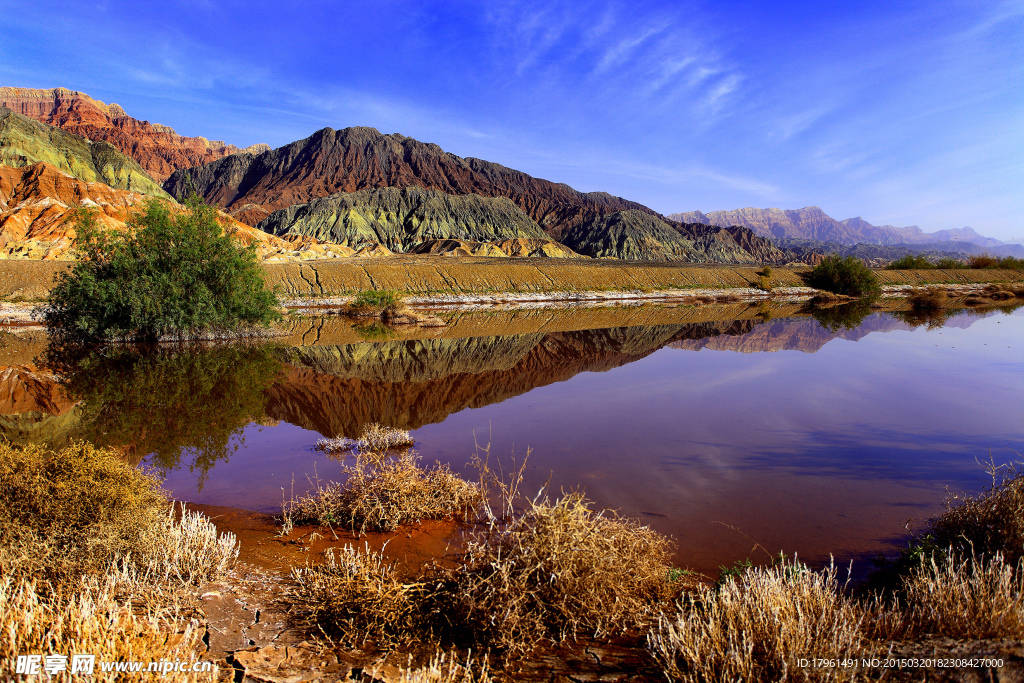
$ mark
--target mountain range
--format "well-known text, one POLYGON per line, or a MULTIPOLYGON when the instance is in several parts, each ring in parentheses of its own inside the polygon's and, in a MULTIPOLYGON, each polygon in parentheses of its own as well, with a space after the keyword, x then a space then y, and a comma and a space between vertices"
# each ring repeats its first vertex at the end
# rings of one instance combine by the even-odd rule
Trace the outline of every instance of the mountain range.
POLYGON ((1016 256, 1024 255, 1024 246, 1017 242, 1005 242, 980 235, 970 227, 925 233, 919 226, 897 227, 890 225, 876 226, 860 217, 836 220, 815 205, 794 210, 747 208, 729 211, 703 212, 693 211, 670 214, 667 218, 682 222, 724 226, 740 225, 750 229, 759 236, 773 238, 786 247, 803 246, 824 251, 838 251, 827 244, 808 244, 808 241, 850 246, 857 245, 903 246, 910 251, 928 251, 961 254, 987 253, 1016 256))
MULTIPOLYGON (((795 211, 759 209, 665 216, 641 204, 602 192, 586 193, 485 160, 448 153, 436 145, 366 127, 326 128, 277 149, 259 143, 243 149, 218 141, 179 135, 169 127, 133 118, 121 108, 63 88, 44 90, 0 87, 0 166, 22 168, 41 163, 75 179, 166 201, 194 192, 226 213, 232 223, 255 227, 260 234, 281 238, 268 253, 304 252, 303 258, 322 256, 380 255, 394 252, 611 258, 660 261, 778 264, 815 261, 832 243, 923 244, 942 236, 962 245, 968 229, 927 234, 914 227, 872 226, 860 218, 837 222, 815 206, 795 211), (783 240, 812 240, 789 246, 783 240)), ((42 231, 55 245, 77 207, 62 203, 64 220, 55 220, 51 209, 42 231)), ((67 254, 67 247, 14 246, 6 254, 67 254)), ((38 224, 38 215, 13 216, 26 207, 4 206, 10 224, 38 224)), ((21 230, 12 243, 28 238, 29 232, 21 230)))
MULTIPOLYGON (((172 128, 132 118, 117 104, 108 105, 81 93, 62 88, 46 90, 0 87, 0 105, 26 117, 42 122, 90 140, 105 142, 137 161, 153 179, 162 182, 175 170, 199 165, 243 151, 234 146, 200 137, 179 136, 172 128)), ((254 145, 246 151, 262 151, 270 148, 266 145, 254 145)))

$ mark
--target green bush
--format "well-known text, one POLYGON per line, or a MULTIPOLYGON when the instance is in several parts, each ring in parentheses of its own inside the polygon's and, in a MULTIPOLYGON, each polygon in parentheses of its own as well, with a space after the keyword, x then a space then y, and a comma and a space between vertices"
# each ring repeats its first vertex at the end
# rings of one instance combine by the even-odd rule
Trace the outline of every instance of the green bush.
POLYGON ((365 290, 358 293, 351 306, 358 308, 367 308, 381 310, 396 306, 399 302, 399 298, 396 292, 388 290, 365 290))
POLYGON ((191 338, 210 331, 235 331, 241 326, 264 326, 279 318, 276 296, 266 288, 253 246, 241 248, 222 232, 215 210, 194 197, 186 202, 186 212, 172 212, 166 204, 152 200, 124 233, 101 229, 90 212, 81 213, 76 226, 78 262, 71 271, 60 274, 42 311, 47 329, 54 337, 88 342, 116 339, 151 342, 163 338, 191 338))
POLYGON ((908 254, 889 264, 886 268, 890 270, 925 269, 932 269, 936 267, 923 256, 908 254))
POLYGON ((964 262, 956 259, 947 257, 939 260, 934 264, 937 269, 953 270, 951 269, 964 269, 968 267, 964 262))
POLYGON ((878 278, 860 259, 850 256, 844 258, 834 255, 826 256, 820 264, 813 269, 808 278, 809 284, 813 287, 838 294, 849 296, 862 296, 878 294, 881 290, 878 278))

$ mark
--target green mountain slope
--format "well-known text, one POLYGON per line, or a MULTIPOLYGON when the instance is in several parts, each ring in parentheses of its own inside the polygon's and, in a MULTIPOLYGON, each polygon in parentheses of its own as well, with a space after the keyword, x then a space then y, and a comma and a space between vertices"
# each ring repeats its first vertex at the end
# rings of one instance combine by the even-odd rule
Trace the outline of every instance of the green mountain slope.
POLYGON ((20 115, 4 107, 0 107, 0 164, 15 167, 23 167, 39 162, 45 162, 76 178, 88 182, 100 182, 115 188, 165 198, 171 198, 142 168, 139 164, 107 143, 91 141, 63 130, 20 115))
POLYGON ((436 190, 413 187, 389 188, 366 189, 350 193, 340 193, 276 211, 256 226, 260 229, 273 235, 300 234, 358 249, 376 243, 382 244, 393 251, 403 251, 426 240, 451 239, 484 242, 495 242, 514 238, 549 239, 537 223, 506 197, 484 197, 473 194, 455 196, 436 190))

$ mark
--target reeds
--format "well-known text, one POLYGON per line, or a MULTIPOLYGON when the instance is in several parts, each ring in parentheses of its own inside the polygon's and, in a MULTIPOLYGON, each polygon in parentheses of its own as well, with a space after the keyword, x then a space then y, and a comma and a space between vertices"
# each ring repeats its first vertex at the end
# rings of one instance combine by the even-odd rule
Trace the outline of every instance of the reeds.
POLYGON ((237 558, 239 550, 235 535, 231 533, 219 534, 215 525, 203 514, 187 510, 182 503, 177 515, 172 505, 161 521, 148 529, 143 537, 146 542, 136 564, 148 582, 184 586, 196 586, 223 576, 234 563, 237 558))
POLYGON ((466 481, 452 473, 448 466, 436 463, 431 467, 421 467, 418 456, 405 452, 394 459, 384 458, 373 464, 366 457, 358 457, 354 464, 342 467, 347 479, 344 484, 332 482, 292 502, 287 512, 294 524, 314 523, 324 525, 343 525, 358 531, 392 531, 400 525, 427 519, 445 519, 465 512, 482 501, 483 491, 478 484, 466 481))
MULTIPOLYGON (((397 683, 491 683, 492 679, 489 672, 486 660, 475 666, 470 655, 464 662, 460 662, 455 655, 437 654, 424 667, 402 669, 394 680, 397 683)), ((377 677, 376 671, 371 671, 371 676, 377 677)))

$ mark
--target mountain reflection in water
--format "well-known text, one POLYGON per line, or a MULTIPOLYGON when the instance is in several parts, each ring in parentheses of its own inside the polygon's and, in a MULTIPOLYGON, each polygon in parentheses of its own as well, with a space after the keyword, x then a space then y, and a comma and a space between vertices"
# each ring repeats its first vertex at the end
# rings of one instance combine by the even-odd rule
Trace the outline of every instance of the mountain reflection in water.
POLYGON ((0 378, 0 428, 11 441, 54 443, 78 437, 117 447, 167 472, 166 485, 177 498, 210 504, 274 511, 293 478, 300 494, 308 476, 333 477, 339 465, 310 449, 319 436, 357 436, 370 421, 414 431, 421 455, 460 467, 467 462, 475 440, 490 441, 493 456, 533 449, 526 487, 533 491, 551 477, 553 492, 581 488, 598 504, 644 520, 678 539, 680 561, 706 572, 749 554, 753 542, 821 562, 832 552, 847 558, 890 550, 906 519, 939 511, 945 486, 976 491, 985 475, 973 462, 991 447, 1022 447, 1022 430, 1012 408, 1023 401, 1021 344, 1024 317, 1009 311, 926 320, 875 312, 858 321, 842 313, 821 322, 790 309, 777 316, 742 305, 719 317, 713 308, 588 313, 584 316, 555 312, 459 317, 446 332, 514 330, 514 334, 471 334, 452 338, 427 335, 373 343, 324 343, 359 337, 337 319, 308 319, 287 344, 146 352, 124 349, 63 364, 64 387, 56 387, 53 375, 27 364, 8 367, 0 378), (651 324, 589 327, 618 320, 651 324))

